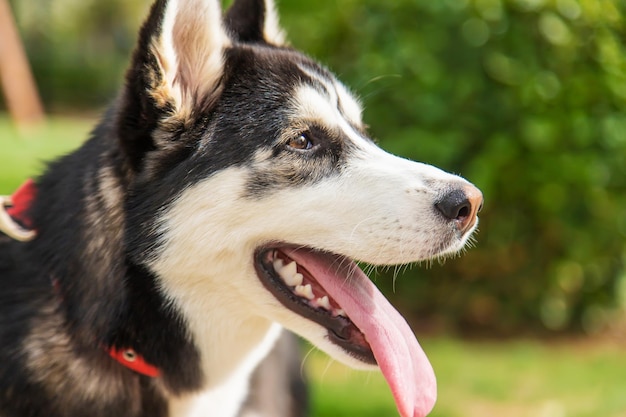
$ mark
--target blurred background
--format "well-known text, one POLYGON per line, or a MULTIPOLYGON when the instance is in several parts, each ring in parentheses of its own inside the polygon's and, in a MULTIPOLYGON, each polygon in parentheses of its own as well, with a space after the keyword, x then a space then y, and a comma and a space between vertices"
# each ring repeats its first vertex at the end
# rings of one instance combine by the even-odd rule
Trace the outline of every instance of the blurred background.
MULTIPOLYGON (((282 22, 293 45, 323 62, 362 98, 370 131, 384 149, 412 159, 427 162, 465 177, 482 189, 486 199, 475 244, 459 258, 417 266, 374 270, 371 276, 406 316, 431 357, 439 378, 440 399, 433 416, 626 416, 626 72, 626 2, 622 0, 278 0, 282 22)), ((23 179, 41 172, 43 161, 77 146, 120 86, 139 25, 148 8, 149 0, 9 0, 49 119, 45 128, 26 134, 15 128, 7 113, 6 101, 0 101, 0 193, 10 193, 23 179)), ((378 376, 351 372, 315 353, 307 360, 314 382, 313 416, 396 416, 389 392, 378 376)))

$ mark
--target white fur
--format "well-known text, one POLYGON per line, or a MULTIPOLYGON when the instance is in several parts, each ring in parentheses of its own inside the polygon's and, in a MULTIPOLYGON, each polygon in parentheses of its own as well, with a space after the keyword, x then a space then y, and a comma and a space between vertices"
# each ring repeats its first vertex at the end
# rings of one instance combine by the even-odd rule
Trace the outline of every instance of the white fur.
MULTIPOLYGON (((316 91, 320 94, 329 96, 330 105, 338 110, 346 117, 348 121, 357 126, 362 125, 362 109, 359 100, 349 92, 348 88, 338 80, 330 80, 310 70, 305 65, 299 65, 299 69, 313 79, 315 79, 320 85, 324 86, 324 91, 316 91)), ((301 103, 308 103, 304 99, 301 103)), ((306 86, 312 89, 312 86, 306 86)))
POLYGON ((281 328, 278 324, 273 324, 263 340, 244 359, 234 372, 230 375, 226 381, 217 387, 208 389, 203 392, 182 397, 171 399, 169 412, 171 417, 206 417, 209 410, 211 417, 231 417, 236 415, 248 392, 250 375, 260 360, 266 356, 280 334, 281 328))
POLYGON ((345 85, 338 81, 336 81, 334 85, 338 98, 339 105, 343 112, 350 122, 351 122, 355 125, 362 125, 362 108, 360 103, 358 99, 353 96, 349 91, 345 85))
POLYGON ((345 122, 338 108, 333 104, 333 100, 324 96, 324 93, 307 84, 299 87, 295 90, 292 100, 293 107, 292 116, 293 121, 302 120, 309 122, 316 122, 324 126, 338 127, 345 122))

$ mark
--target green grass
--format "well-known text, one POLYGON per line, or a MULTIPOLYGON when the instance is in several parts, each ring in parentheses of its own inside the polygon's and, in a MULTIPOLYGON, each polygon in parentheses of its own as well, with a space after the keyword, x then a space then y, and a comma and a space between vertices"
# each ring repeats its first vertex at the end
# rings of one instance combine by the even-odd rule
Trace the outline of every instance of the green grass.
MULTIPOLYGON (((423 345, 433 365, 438 381, 438 401, 431 417, 626 417, 626 349, 620 345, 592 341, 549 344, 536 341, 464 342, 448 338, 438 338, 423 341, 423 345)), ((314 417, 397 417, 391 395, 381 375, 377 373, 366 373, 350 370, 317 352, 307 359, 307 369, 314 382, 313 391, 314 417)))
MULTIPOLYGON (((439 394, 438 402, 431 416, 436 417, 626 417, 626 349, 616 344, 592 341, 551 344, 529 341, 469 343, 447 338, 438 338, 421 341, 431 360, 438 378, 439 394)), ((314 351, 305 359, 305 368, 312 380, 313 404, 313 417, 397 417, 391 394, 380 373, 352 371, 314 351)), ((6 117, 0 117, 0 194, 10 193, 26 178, 38 175, 44 166, 43 162, 77 147, 87 136, 94 120, 54 118, 41 128, 21 137, 6 117)))
POLYGON ((26 131, 18 131, 8 118, 0 114, 0 194, 9 194, 27 178, 39 175, 45 167, 45 163, 53 158, 64 154, 75 148, 88 137, 89 132, 93 126, 94 120, 88 119, 52 118, 43 125, 26 131))

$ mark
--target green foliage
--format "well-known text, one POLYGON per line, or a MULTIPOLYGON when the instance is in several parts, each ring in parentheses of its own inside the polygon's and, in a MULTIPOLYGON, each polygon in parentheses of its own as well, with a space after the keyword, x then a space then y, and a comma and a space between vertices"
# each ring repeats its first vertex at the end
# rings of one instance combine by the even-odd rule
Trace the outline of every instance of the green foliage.
MULTIPOLYGON (((612 317, 607 309, 622 307, 617 288, 626 288, 626 53, 624 46, 626 6, 623 2, 512 0, 437 1, 399 0, 393 2, 367 0, 319 3, 311 16, 298 1, 298 15, 285 20, 295 44, 328 63, 346 82, 362 94, 372 134, 390 151, 434 164, 467 177, 483 190, 486 200, 476 246, 459 259, 427 269, 412 269, 395 284, 397 301, 420 318, 435 318, 455 328, 481 328, 510 332, 526 327, 558 330, 579 327, 592 331, 612 317)), ((380 279, 378 283, 391 289, 391 279, 380 279)))
MULTIPOLYGON (((419 319, 427 319, 451 328, 510 332, 531 328, 594 330, 611 318, 612 310, 626 305, 626 52, 624 48, 626 4, 619 0, 396 0, 384 3, 378 0, 306 1, 280 0, 281 18, 293 44, 324 62, 363 98, 367 123, 384 148, 407 157, 427 162, 464 175, 483 190, 486 200, 476 245, 462 257, 427 269, 411 268, 396 284, 396 303, 419 319)), ((49 2, 13 2, 26 38, 39 84, 50 106, 89 102, 100 105, 114 95, 142 13, 146 9, 121 0, 108 2, 61 0, 49 2), (54 19, 36 19, 31 15, 45 12, 44 4, 66 3, 67 7, 48 11, 54 19)), ((391 272, 381 272, 377 282, 391 290, 391 272)))

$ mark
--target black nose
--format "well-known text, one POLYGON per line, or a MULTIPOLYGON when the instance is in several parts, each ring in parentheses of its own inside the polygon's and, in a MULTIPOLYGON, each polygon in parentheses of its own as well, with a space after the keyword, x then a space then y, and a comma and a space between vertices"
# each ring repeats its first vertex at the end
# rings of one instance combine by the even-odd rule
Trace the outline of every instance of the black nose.
POLYGON ((463 189, 456 189, 443 196, 441 200, 435 204, 438 210, 447 218, 451 220, 469 216, 471 212, 471 204, 463 189))
POLYGON ((482 206, 483 200, 482 193, 475 187, 471 185, 466 185, 461 188, 456 188, 444 195, 435 205, 438 211, 446 218, 456 222, 458 229, 463 233, 469 230, 476 222, 476 215, 482 206))

